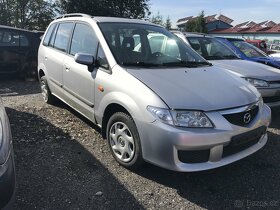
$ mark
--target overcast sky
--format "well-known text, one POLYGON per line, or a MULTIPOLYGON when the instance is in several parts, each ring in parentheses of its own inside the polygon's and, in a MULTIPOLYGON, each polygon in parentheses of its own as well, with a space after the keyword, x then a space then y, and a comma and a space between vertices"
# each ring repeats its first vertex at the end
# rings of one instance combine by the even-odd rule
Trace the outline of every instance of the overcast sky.
POLYGON ((280 0, 150 0, 150 8, 152 15, 156 15, 158 11, 163 16, 164 20, 169 16, 174 27, 179 18, 190 16, 196 16, 203 10, 205 11, 205 15, 220 14, 220 13, 234 20, 233 25, 250 20, 257 22, 261 22, 267 20, 272 20, 277 23, 280 23, 280 0))

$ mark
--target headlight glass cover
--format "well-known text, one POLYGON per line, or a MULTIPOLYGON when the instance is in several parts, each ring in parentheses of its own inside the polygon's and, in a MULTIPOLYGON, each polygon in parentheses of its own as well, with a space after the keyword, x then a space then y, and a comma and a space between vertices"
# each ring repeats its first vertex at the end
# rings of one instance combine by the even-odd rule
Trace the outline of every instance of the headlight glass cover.
POLYGON ((207 116, 202 112, 198 111, 171 111, 172 116, 174 121, 175 126, 185 127, 196 128, 196 127, 203 128, 213 128, 213 126, 211 122, 207 116))
POLYGON ((250 78, 244 78, 247 82, 248 80, 248 82, 256 87, 269 87, 269 85, 266 81, 258 79, 250 78))
POLYGON ((203 112, 197 111, 180 111, 164 109, 151 106, 147 106, 147 110, 151 113, 158 119, 162 122, 167 124, 176 126, 180 127, 197 128, 212 128, 214 127, 210 120, 209 119, 203 112))

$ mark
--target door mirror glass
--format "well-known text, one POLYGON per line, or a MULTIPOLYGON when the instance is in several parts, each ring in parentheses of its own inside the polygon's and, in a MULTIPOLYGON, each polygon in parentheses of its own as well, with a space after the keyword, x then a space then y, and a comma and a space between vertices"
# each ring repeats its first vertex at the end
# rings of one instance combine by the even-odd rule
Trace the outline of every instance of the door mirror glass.
POLYGON ((94 62, 94 56, 90 54, 82 53, 76 53, 74 59, 76 63, 77 61, 77 63, 89 66, 93 66, 94 62))

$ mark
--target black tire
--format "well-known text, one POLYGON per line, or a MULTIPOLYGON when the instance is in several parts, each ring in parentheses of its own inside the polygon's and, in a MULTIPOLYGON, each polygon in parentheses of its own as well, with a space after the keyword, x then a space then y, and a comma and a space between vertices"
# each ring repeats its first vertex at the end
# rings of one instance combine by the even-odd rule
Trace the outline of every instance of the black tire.
POLYGON ((109 120, 107 124, 106 135, 109 147, 115 160, 121 165, 129 169, 136 169, 143 165, 144 163, 142 156, 142 153, 140 140, 136 125, 131 116, 125 113, 121 112, 117 112, 112 115, 109 120), (116 127, 121 128, 117 130, 125 129, 122 133, 117 134, 116 127), (116 136, 114 141, 112 136, 115 131, 116 136), (123 156, 120 150, 128 150, 123 152, 123 156), (116 148, 118 146, 119 150, 118 152, 116 148), (132 150, 133 152, 129 154, 132 150), (132 141, 134 142, 132 145, 132 141), (129 141, 126 140, 129 139, 129 141))
POLYGON ((43 99, 46 103, 51 104, 55 104, 56 100, 55 96, 52 95, 50 90, 48 84, 47 80, 45 76, 42 76, 40 79, 40 85, 43 97, 43 99))

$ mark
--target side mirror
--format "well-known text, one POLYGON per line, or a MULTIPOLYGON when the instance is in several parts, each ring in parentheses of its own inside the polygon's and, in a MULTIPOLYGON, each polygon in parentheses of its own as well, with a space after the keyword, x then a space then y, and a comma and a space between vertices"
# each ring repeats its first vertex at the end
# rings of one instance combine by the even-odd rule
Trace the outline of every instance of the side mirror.
POLYGON ((92 72, 94 68, 93 69, 94 65, 94 56, 90 54, 82 53, 76 53, 74 58, 75 62, 80 63, 78 64, 86 65, 88 66, 88 70, 91 72, 92 72))

